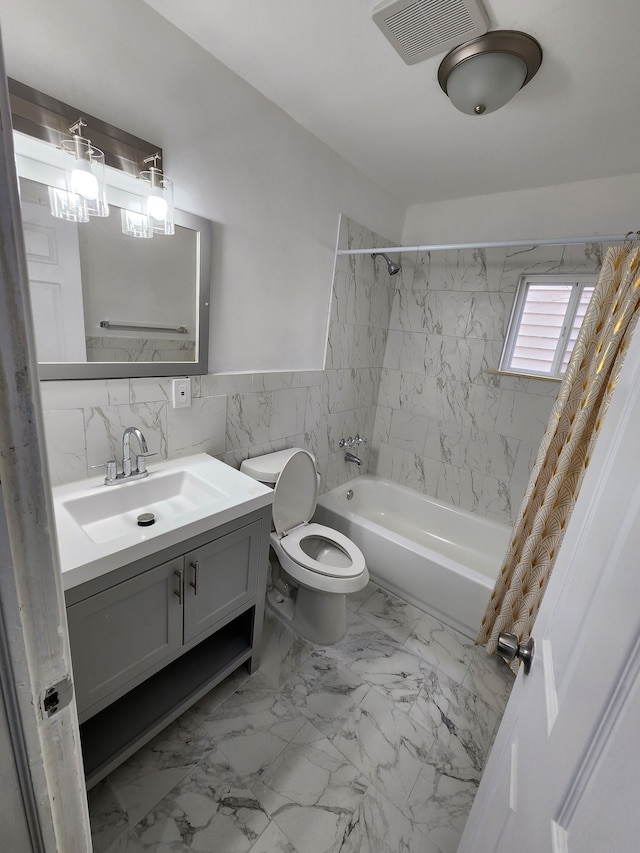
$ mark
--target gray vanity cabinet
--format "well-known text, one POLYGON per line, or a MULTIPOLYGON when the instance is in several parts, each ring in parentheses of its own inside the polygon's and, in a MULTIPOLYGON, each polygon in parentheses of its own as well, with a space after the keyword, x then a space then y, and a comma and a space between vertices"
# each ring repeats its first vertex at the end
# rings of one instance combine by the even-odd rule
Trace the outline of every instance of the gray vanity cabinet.
POLYGON ((87 785, 91 787, 241 664, 256 668, 262 632, 271 510, 269 506, 243 517, 88 582, 67 591, 67 614, 76 696, 87 785))
POLYGON ((172 656, 181 648, 183 641, 183 610, 176 595, 183 566, 183 558, 178 558, 150 569, 67 608, 67 617, 72 654, 76 699, 80 715, 128 683, 137 680, 172 656))
POLYGON ((255 594, 259 565, 260 523, 254 523, 219 538, 185 555, 184 632, 184 642, 187 643, 209 632, 212 627, 231 612, 244 606, 255 594))

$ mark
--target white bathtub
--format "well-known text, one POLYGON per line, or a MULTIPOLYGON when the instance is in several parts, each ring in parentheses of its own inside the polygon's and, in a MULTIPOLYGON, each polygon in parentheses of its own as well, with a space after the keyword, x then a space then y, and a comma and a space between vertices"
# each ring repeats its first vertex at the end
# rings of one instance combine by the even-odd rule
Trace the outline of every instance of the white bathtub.
POLYGON ((339 530, 351 538, 363 550, 372 581, 427 611, 470 638, 474 639, 507 548, 511 528, 473 513, 448 505, 387 480, 368 475, 363 475, 319 497, 314 520, 339 530), (352 499, 347 499, 348 491, 353 491, 352 499))

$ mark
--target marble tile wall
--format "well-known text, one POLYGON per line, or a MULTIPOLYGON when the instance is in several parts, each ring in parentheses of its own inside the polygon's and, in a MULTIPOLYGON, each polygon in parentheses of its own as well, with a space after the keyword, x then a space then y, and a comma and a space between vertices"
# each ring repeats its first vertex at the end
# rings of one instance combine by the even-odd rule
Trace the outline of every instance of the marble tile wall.
POLYGON ((402 256, 402 273, 393 278, 396 285, 381 376, 370 467, 377 473, 455 505, 510 524, 517 513, 558 388, 556 381, 494 375, 485 371, 498 366, 517 283, 522 273, 598 272, 603 257, 600 244, 541 247, 433 252, 402 256))
POLYGON ((87 359, 89 362, 114 361, 121 362, 144 361, 194 361, 195 339, 147 338, 135 338, 96 336, 86 336, 87 359))
MULTIPOLYGON (((320 404, 318 439, 314 452, 325 465, 320 467, 325 489, 331 489, 367 470, 375 420, 375 414, 386 345, 390 314, 395 288, 383 259, 373 260, 370 254, 336 256, 325 367, 320 404), (357 435, 367 439, 367 443, 352 451, 363 460, 360 468, 344 460, 345 451, 339 448, 339 439, 357 435)), ((341 220, 338 247, 352 249, 389 246, 388 241, 344 216, 341 220)))
POLYGON ((150 451, 157 452, 159 461, 205 451, 237 467, 244 458, 292 446, 309 446, 316 444, 323 371, 221 374, 192 377, 192 407, 174 410, 171 401, 171 378, 95 380, 40 383, 50 475, 54 485, 96 475, 90 467, 112 458, 121 459, 122 432, 127 425, 139 426, 145 435, 150 451))

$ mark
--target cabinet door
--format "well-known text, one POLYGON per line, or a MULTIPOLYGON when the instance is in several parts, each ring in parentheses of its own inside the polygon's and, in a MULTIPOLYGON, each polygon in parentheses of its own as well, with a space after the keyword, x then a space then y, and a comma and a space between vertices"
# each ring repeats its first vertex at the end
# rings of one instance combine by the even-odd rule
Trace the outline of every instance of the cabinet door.
POLYGON ((131 687, 143 680, 146 674, 182 645, 183 609, 177 594, 181 580, 176 574, 183 570, 183 558, 181 557, 142 573, 67 608, 67 612, 76 694, 79 712, 83 711, 126 685, 131 687))
POLYGON ((207 633, 224 617, 251 601, 256 594, 259 564, 261 523, 255 522, 221 537, 185 555, 185 594, 184 643, 207 633))

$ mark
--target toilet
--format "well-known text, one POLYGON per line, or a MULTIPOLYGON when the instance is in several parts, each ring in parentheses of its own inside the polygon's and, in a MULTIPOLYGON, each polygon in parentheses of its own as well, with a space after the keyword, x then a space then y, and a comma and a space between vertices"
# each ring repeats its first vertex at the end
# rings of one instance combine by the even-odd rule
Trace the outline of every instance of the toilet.
POLYGON ((364 556, 358 547, 345 535, 326 526, 309 522, 316 508, 319 480, 313 456, 303 449, 295 448, 258 456, 241 462, 241 472, 274 488, 272 512, 273 528, 270 537, 271 547, 270 551, 272 586, 267 595, 267 606, 308 641, 324 645, 335 643, 344 637, 347 629, 346 595, 365 588, 369 578, 364 556))

